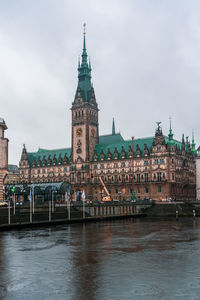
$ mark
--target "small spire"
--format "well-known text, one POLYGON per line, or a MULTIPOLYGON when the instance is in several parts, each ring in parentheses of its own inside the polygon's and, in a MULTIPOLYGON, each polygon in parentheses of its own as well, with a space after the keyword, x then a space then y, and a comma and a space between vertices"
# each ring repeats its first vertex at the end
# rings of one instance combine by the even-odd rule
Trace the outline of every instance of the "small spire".
POLYGON ((182 144, 185 144, 184 134, 182 134, 182 144))
POLYGON ((171 121, 171 117, 169 117, 170 123, 169 136, 168 134, 169 140, 171 140, 173 139, 173 135, 171 121))
POLYGON ((194 136, 194 129, 192 132, 192 145, 191 143, 192 148, 191 151, 194 152, 196 151, 195 146, 196 146, 194 136))
POLYGON ((112 135, 115 135, 115 124, 114 119, 113 117, 112 130, 112 135))
POLYGON ((25 144, 23 144, 22 155, 21 156, 21 160, 27 159, 27 152, 25 144))

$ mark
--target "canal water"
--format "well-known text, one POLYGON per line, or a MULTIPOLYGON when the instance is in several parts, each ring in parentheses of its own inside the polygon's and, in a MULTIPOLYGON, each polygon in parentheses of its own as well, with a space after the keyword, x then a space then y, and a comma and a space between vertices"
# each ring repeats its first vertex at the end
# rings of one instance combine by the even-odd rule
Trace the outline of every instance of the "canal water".
POLYGON ((178 220, 170 219, 163 220, 142 218, 143 219, 131 219, 83 224, 76 224, 44 228, 5 232, 0 232, 0 299, 34 299, 38 300, 51 299, 55 300, 64 299, 76 300, 139 299, 200 299, 200 219, 184 218, 178 220))

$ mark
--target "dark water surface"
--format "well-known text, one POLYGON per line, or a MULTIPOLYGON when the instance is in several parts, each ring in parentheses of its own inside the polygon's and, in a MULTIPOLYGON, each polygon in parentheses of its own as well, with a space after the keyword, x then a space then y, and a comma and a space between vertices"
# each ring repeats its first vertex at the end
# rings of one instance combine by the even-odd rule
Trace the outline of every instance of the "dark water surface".
POLYGON ((78 224, 39 229, 4 232, 0 232, 0 299, 42 299, 67 299, 73 300, 134 299, 200 299, 200 219, 184 218, 177 221, 173 219, 163 220, 150 220, 146 218, 134 220, 130 219, 98 223, 78 224))

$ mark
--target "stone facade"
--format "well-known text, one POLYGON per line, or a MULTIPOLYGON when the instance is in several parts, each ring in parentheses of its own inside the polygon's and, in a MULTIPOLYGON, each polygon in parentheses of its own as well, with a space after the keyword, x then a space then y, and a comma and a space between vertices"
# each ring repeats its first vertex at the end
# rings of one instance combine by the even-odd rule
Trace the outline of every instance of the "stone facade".
POLYGON ((199 199, 200 201, 200 146, 197 151, 196 162, 196 195, 197 199, 199 199))
POLYGON ((72 197, 75 201, 80 194, 84 189, 87 199, 94 200, 100 200, 104 193, 103 189, 99 181, 100 176, 110 192, 112 198, 117 200, 130 199, 132 191, 135 191, 137 197, 142 198, 151 198, 155 200, 165 200, 170 198, 178 200, 186 200, 195 199, 195 186, 196 182, 195 155, 196 152, 194 142, 190 145, 188 138, 182 137, 182 141, 178 141, 173 138, 172 128, 170 123, 169 135, 165 136, 158 121, 155 133, 152 137, 126 140, 124 140, 120 133, 115 133, 115 127, 113 122, 112 134, 99 136, 99 132, 98 115, 99 111, 93 87, 91 83, 91 66, 88 62, 84 36, 83 51, 81 64, 78 65, 78 84, 71 110, 72 112, 72 147, 54 150, 39 149, 37 152, 29 153, 24 145, 19 165, 20 183, 33 183, 35 184, 45 182, 67 182, 71 183, 74 193, 72 197))
POLYGON ((8 170, 8 139, 4 137, 4 132, 7 128, 7 127, 4 120, 1 117, 0 120, 0 201, 3 201, 4 199, 4 183, 8 170))

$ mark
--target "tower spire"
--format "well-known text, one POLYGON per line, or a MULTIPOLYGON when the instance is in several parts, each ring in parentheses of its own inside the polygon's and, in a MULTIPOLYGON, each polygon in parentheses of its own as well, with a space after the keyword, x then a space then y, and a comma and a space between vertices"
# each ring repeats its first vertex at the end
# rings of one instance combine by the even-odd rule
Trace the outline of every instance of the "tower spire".
MULTIPOLYGON (((84 22, 83 26, 84 30, 83 31, 83 48, 81 58, 81 62, 78 63, 78 86, 77 91, 79 90, 80 91, 84 101, 87 102, 90 100, 92 93, 91 74, 91 68, 90 63, 88 66, 88 57, 86 49, 86 33, 85 29, 86 25, 84 22)), ((77 95, 77 92, 76 92, 75 99, 77 95)))
POLYGON ((115 135, 115 124, 114 119, 113 117, 112 130, 112 135, 115 135))

